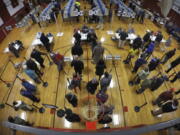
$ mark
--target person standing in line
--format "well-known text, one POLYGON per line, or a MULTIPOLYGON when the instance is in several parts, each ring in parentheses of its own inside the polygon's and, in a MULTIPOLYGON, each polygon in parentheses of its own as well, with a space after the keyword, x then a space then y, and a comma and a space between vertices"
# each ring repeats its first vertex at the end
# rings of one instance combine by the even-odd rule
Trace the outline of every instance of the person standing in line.
POLYGON ((93 63, 93 64, 97 64, 99 61, 99 60, 103 59, 104 51, 104 47, 101 46, 101 43, 97 43, 99 44, 95 46, 92 53, 93 63))
POLYGON ((178 79, 180 79, 180 70, 179 72, 175 74, 174 78, 171 80, 169 81, 172 83, 173 83, 178 79))
POLYGON ((171 63, 169 67, 165 72, 167 73, 177 66, 178 65, 180 64, 180 56, 178 57, 173 61, 171 63))
POLYGON ((146 67, 139 72, 137 74, 133 80, 129 82, 131 85, 135 85, 133 84, 137 85, 142 81, 140 80, 145 80, 148 76, 150 73, 148 67, 146 67))
POLYGON ((99 84, 98 80, 95 78, 92 79, 92 80, 87 83, 86 87, 88 92, 92 94, 94 94, 99 84))
POLYGON ((174 48, 174 49, 169 51, 165 53, 163 57, 161 59, 161 63, 164 64, 175 55, 176 51, 176 48, 174 48))
POLYGON ((80 91, 81 89, 81 81, 82 79, 80 75, 75 73, 74 72, 73 77, 71 81, 69 86, 67 87, 72 90, 73 88, 76 94, 77 92, 77 87, 80 91))
POLYGON ((161 75, 161 76, 153 79, 152 84, 151 82, 150 90, 153 91, 157 90, 164 82, 169 80, 167 76, 165 75, 161 75))
POLYGON ((143 40, 144 44, 148 43, 150 40, 151 34, 152 36, 153 30, 152 32, 148 30, 147 32, 146 30, 146 33, 143 38, 143 40))
POLYGON ((36 63, 30 58, 30 59, 26 61, 27 68, 35 71, 38 76, 42 76, 43 74, 39 69, 36 63))
POLYGON ((100 60, 99 61, 96 65, 96 73, 95 71, 96 75, 100 76, 99 77, 99 81, 101 77, 104 73, 104 69, 106 68, 106 65, 103 59, 102 59, 100 60))
POLYGON ((30 111, 30 112, 34 111, 34 108, 31 106, 20 100, 15 101, 13 102, 13 106, 15 110, 16 111, 20 109, 24 110, 25 111, 30 111))
POLYGON ((159 107, 164 103, 169 100, 172 100, 173 98, 173 93, 175 89, 173 88, 172 88, 168 90, 163 92, 154 100, 152 102, 153 105, 158 105, 159 107))
POLYGON ((40 102, 40 99, 36 97, 33 93, 27 90, 23 89, 21 89, 20 92, 21 95, 28 98, 34 102, 40 102))
POLYGON ((77 74, 81 75, 82 73, 83 68, 84 70, 84 64, 80 59, 79 61, 77 57, 76 59, 74 59, 71 63, 71 67, 74 67, 74 69, 76 73, 77 74))
POLYGON ((75 38, 75 44, 80 45, 81 43, 81 35, 79 30, 78 30, 74 33, 73 37, 75 38))
POLYGON ((106 73, 105 71, 104 76, 100 81, 101 90, 105 92, 107 91, 107 88, 110 84, 112 77, 112 75, 107 72, 106 73))
POLYGON ((36 49, 33 49, 32 53, 31 54, 31 58, 33 58, 39 63, 42 68, 45 68, 44 63, 43 65, 44 62, 44 58, 43 60, 42 55, 46 55, 46 53, 41 52, 36 49))
POLYGON ((57 52, 52 52, 51 51, 50 56, 53 61, 57 66, 59 73, 62 69, 63 71, 64 57, 64 56, 57 52))
POLYGON ((65 95, 65 97, 68 101, 73 107, 77 107, 78 103, 78 101, 77 96, 71 93, 69 93, 65 95))
POLYGON ((140 86, 141 88, 137 90, 136 91, 137 94, 141 94, 142 93, 147 89, 149 88, 152 92, 153 91, 157 90, 165 81, 169 81, 168 80, 167 76, 163 75, 159 77, 156 76, 152 78, 148 79, 146 79, 142 82, 140 86))
POLYGON ((96 95, 96 97, 98 100, 97 101, 98 105, 104 104, 108 99, 109 95, 108 97, 108 93, 107 95, 104 91, 100 90, 96 95))
POLYGON ((142 48, 142 43, 143 43, 141 38, 138 34, 137 38, 134 39, 132 46, 134 49, 138 49, 142 48))
POLYGON ((162 105, 158 110, 152 110, 151 112, 153 116, 155 116, 165 113, 173 112, 177 110, 179 104, 177 99, 176 99, 169 101, 163 104, 162 105))
POLYGON ((150 72, 156 69, 157 67, 160 63, 160 59, 155 57, 151 59, 148 65, 149 70, 150 72))
POLYGON ((152 54, 154 50, 155 46, 155 42, 152 41, 142 53, 146 59, 148 57, 149 58, 152 54))
POLYGON ((37 87, 26 80, 24 79, 19 79, 22 81, 21 84, 24 88, 33 93, 36 93, 37 89, 37 87))
POLYGON ((141 56, 139 56, 141 57, 137 59, 133 68, 132 73, 136 73, 141 66, 147 63, 145 59, 141 56))
POLYGON ((37 83, 40 84, 41 82, 38 76, 35 72, 34 70, 28 69, 26 65, 23 65, 23 69, 26 75, 28 76, 37 83))
POLYGON ((123 48, 124 45, 126 41, 126 39, 128 36, 127 32, 124 30, 122 30, 119 34, 120 37, 118 45, 118 48, 123 48))
POLYGON ((43 44, 48 52, 50 52, 51 51, 49 39, 43 34, 45 33, 42 33, 40 37, 40 40, 43 44))
POLYGON ((33 123, 31 123, 27 121, 25 121, 25 120, 20 118, 20 117, 17 116, 13 118, 14 117, 10 116, 8 118, 8 122, 10 122, 16 124, 27 126, 33 126, 33 123))
POLYGON ((71 52, 72 55, 74 60, 74 57, 78 56, 80 58, 83 54, 83 50, 81 46, 82 45, 78 45, 76 44, 72 47, 71 52))

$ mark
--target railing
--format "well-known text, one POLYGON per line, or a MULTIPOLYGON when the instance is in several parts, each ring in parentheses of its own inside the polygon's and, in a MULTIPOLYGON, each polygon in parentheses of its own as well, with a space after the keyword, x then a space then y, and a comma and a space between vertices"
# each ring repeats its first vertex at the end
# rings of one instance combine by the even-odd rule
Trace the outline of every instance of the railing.
POLYGON ((98 135, 110 135, 108 134, 115 135, 137 135, 150 132, 159 130, 171 127, 175 125, 180 124, 180 118, 178 118, 173 120, 172 120, 156 124, 140 127, 136 127, 122 128, 118 129, 114 128, 110 129, 106 129, 93 131, 89 131, 80 129, 79 130, 61 129, 56 129, 40 128, 24 126, 15 124, 8 122, 3 122, 3 126, 7 127, 8 128, 13 129, 14 132, 15 130, 24 132, 29 133, 40 135, 76 135, 84 135, 82 134, 91 135, 93 134, 98 135))

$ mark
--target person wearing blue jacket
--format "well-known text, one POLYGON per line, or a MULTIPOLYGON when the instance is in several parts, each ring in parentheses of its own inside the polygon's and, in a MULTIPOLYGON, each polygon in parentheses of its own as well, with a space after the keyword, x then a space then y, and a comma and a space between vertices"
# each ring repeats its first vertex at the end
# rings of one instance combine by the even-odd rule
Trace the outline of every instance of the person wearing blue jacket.
POLYGON ((34 102, 40 102, 40 99, 38 98, 34 95, 33 94, 33 93, 27 90, 23 89, 21 89, 20 92, 21 95, 28 98, 34 102))
POLYGON ((144 59, 142 55, 141 54, 140 58, 137 59, 133 68, 132 73, 136 73, 138 71, 139 67, 143 66, 142 65, 147 63, 145 59, 144 59))
POLYGON ((28 81, 24 79, 20 80, 22 81, 21 85, 22 83, 22 87, 23 85, 25 89, 30 92, 35 93, 37 89, 36 86, 28 82, 28 81))
POLYGON ((143 55, 145 58, 150 56, 153 52, 155 47, 155 42, 151 42, 147 47, 143 53, 143 55))

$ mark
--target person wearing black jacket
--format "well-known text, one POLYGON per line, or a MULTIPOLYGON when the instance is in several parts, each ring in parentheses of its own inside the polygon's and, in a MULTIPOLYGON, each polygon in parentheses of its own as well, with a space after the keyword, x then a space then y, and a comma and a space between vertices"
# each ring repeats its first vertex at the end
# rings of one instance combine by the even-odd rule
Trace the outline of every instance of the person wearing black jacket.
POLYGON ((14 54, 17 59, 19 56, 19 51, 14 47, 14 43, 10 43, 8 46, 10 52, 14 54))
POLYGON ((160 63, 160 59, 156 58, 152 58, 148 65, 149 70, 150 72, 156 69, 156 68, 160 63))
POLYGON ((128 36, 127 32, 123 30, 119 33, 120 38, 119 41, 118 48, 122 48, 124 46, 126 39, 128 36))
POLYGON ((77 72, 80 76, 82 73, 83 68, 84 70, 84 64, 81 60, 75 59, 71 62, 71 68, 73 66, 76 73, 77 75, 77 72))
POLYGON ((97 88, 97 87, 99 84, 98 80, 95 78, 92 79, 92 80, 87 83, 86 87, 88 92, 92 94, 94 94, 97 88))
POLYGON ((157 90, 165 81, 168 81, 168 79, 166 75, 162 75, 161 77, 155 78, 153 80, 150 86, 150 90, 153 91, 157 90))
POLYGON ((50 47, 49 39, 43 34, 45 33, 42 33, 40 39, 40 40, 43 44, 48 52, 52 51, 51 50, 50 47))
POLYGON ((150 41, 150 37, 152 33, 153 32, 147 31, 143 38, 144 43, 148 43, 150 41))
POLYGON ((99 77, 99 81, 101 77, 104 73, 104 70, 106 67, 105 63, 103 59, 102 59, 100 60, 99 61, 96 65, 96 73, 95 71, 96 75, 100 76, 99 77))
POLYGON ((76 44, 80 45, 81 41, 81 36, 80 31, 76 31, 73 36, 75 39, 75 44, 76 44))
POLYGON ((172 80, 169 81, 172 83, 173 83, 178 79, 180 79, 180 71, 177 73, 176 74, 172 80))
POLYGON ((72 110, 68 108, 65 108, 65 115, 66 113, 65 119, 70 122, 80 122, 81 120, 81 119, 78 114, 72 112, 72 110))
POLYGON ((82 45, 78 45, 76 44, 72 47, 71 52, 73 56, 78 56, 79 57, 83 55, 83 50, 81 46, 82 45))
POLYGON ((44 74, 42 73, 41 72, 38 67, 36 63, 31 59, 30 59, 26 61, 27 68, 35 71, 38 76, 40 77, 40 76, 44 74))
POLYGON ((161 63, 164 64, 171 58, 175 55, 176 51, 176 48, 174 48, 174 49, 167 52, 165 54, 162 58, 162 59, 161 63))
POLYGON ((178 65, 180 64, 180 56, 178 57, 173 61, 171 63, 169 69, 166 70, 166 74, 167 73, 177 66, 178 65))
POLYGON ((31 58, 33 58, 39 63, 42 68, 46 68, 45 67, 43 63, 44 63, 44 58, 43 60, 42 55, 46 55, 46 54, 35 49, 34 48, 31 54, 31 58))
POLYGON ((69 93, 65 95, 65 97, 68 101, 73 107, 77 107, 78 103, 78 101, 77 96, 71 93, 69 93))
POLYGON ((157 47, 159 46, 163 38, 163 36, 161 32, 159 31, 157 35, 156 36, 155 42, 157 47))
POLYGON ((179 104, 177 99, 176 99, 169 101, 165 103, 161 106, 162 107, 157 110, 151 111, 152 115, 155 116, 159 115, 164 113, 173 112, 177 110, 179 104))
POLYGON ((134 39, 133 44, 132 48, 133 46, 133 49, 138 49, 142 47, 142 40, 140 36, 138 35, 136 39, 134 39))

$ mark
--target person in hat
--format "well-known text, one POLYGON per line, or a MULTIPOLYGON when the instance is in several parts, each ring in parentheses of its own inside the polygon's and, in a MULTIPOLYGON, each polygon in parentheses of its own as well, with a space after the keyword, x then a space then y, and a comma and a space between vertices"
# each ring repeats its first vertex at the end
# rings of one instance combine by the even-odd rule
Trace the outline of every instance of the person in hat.
POLYGON ((172 100, 174 95, 173 94, 173 93, 175 89, 173 88, 172 88, 168 90, 163 92, 154 100, 152 102, 153 105, 157 105, 160 106, 164 103, 169 100, 172 100))

